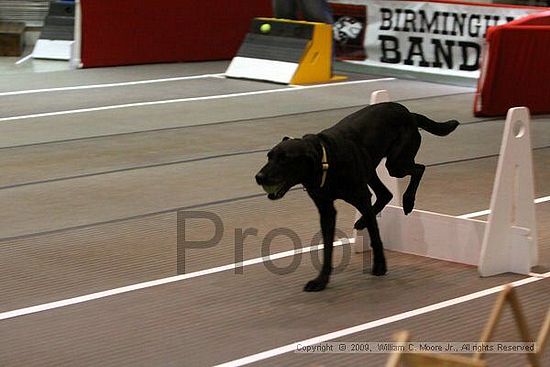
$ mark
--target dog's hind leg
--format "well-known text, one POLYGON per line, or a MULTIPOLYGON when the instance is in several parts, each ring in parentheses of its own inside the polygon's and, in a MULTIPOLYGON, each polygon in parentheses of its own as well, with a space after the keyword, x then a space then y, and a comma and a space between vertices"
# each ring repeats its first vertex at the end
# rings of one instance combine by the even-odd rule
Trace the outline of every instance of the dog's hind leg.
POLYGON ((336 209, 335 209, 332 201, 320 200, 313 199, 320 213, 320 218, 322 235, 324 243, 323 252, 323 265, 318 277, 310 281, 305 285, 304 290, 305 292, 321 291, 325 289, 329 281, 332 270, 332 257, 336 220, 336 209))
POLYGON ((386 167, 391 177, 402 178, 410 174, 411 178, 409 184, 403 195, 403 210, 405 214, 409 214, 413 210, 415 201, 416 192, 425 169, 424 165, 415 163, 415 157, 421 144, 421 136, 416 128, 404 132, 400 139, 400 144, 393 147, 388 154, 386 162, 386 167))
POLYGON ((348 201, 359 210, 362 216, 355 224, 355 228, 360 230, 366 228, 369 234, 371 247, 373 250, 373 259, 372 274, 378 276, 386 274, 387 269, 383 246, 380 235, 375 212, 372 205, 370 203, 370 195, 366 195, 360 199, 348 201))
POLYGON ((403 210, 406 215, 412 211, 414 207, 416 193, 420 182, 422 177, 425 170, 425 165, 417 164, 413 162, 408 166, 401 166, 397 168, 393 167, 388 167, 388 171, 392 177, 401 178, 409 174, 411 177, 410 181, 403 195, 403 210))
POLYGON ((377 175, 375 170, 368 184, 368 185, 373 191, 376 197, 376 200, 373 206, 373 208, 375 215, 382 211, 385 206, 390 202, 393 197, 393 195, 390 190, 386 187, 377 175))

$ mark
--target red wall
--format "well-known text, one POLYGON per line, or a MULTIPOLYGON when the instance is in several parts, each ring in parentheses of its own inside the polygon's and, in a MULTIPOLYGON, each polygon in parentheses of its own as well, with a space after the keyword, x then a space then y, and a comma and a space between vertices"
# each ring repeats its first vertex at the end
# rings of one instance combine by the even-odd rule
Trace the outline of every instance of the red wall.
POLYGON ((81 0, 82 24, 82 43, 81 58, 84 67, 187 61, 197 61, 231 59, 238 49, 247 31, 252 18, 260 16, 272 16, 271 0, 92 0, 81 0))

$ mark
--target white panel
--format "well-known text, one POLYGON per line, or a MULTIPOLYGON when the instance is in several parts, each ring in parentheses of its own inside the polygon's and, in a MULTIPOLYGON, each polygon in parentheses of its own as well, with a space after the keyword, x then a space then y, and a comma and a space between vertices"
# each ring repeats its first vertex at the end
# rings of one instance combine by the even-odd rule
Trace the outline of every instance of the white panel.
POLYGON ((71 59, 72 49, 74 41, 55 40, 51 40, 39 39, 37 41, 32 54, 33 58, 48 59, 63 60, 67 60, 71 59))
POLYGON ((443 260, 472 265, 478 265, 481 248, 486 222, 477 220, 460 218, 431 212, 415 210, 405 217, 401 207, 395 206, 387 206, 378 221, 382 239, 385 249, 443 260))
POLYGON ((233 59, 226 72, 227 77, 241 78, 270 81, 280 83, 289 84, 297 70, 298 64, 294 63, 270 60, 241 57, 238 56, 233 59))

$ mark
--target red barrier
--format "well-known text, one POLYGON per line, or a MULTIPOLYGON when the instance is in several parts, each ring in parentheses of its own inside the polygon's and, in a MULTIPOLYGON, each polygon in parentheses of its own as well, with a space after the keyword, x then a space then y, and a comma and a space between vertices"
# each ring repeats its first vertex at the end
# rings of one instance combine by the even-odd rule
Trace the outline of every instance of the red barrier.
POLYGON ((125 0, 107 1, 103 0, 81 0, 82 32, 81 58, 83 67, 91 67, 136 64, 168 62, 197 61, 231 59, 238 49, 249 27, 251 19, 258 16, 272 16, 271 0, 241 0, 237 1, 225 0, 125 0))
POLYGON ((531 15, 500 26, 490 28, 487 34, 487 45, 486 52, 474 104, 474 115, 479 116, 492 116, 505 115, 509 108, 519 106, 525 106, 529 108, 532 114, 550 113, 550 11, 531 15))

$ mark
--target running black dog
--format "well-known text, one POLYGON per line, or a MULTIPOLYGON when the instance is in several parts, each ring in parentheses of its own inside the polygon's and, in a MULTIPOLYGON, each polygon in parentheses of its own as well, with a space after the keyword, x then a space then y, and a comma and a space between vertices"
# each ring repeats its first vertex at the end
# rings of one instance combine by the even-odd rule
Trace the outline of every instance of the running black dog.
POLYGON ((335 125, 315 135, 309 134, 300 139, 286 137, 269 151, 267 163, 255 177, 258 184, 262 185, 271 200, 281 199, 292 186, 302 184, 319 210, 322 234, 324 243, 324 259, 322 269, 318 277, 306 284, 304 291, 321 291, 327 286, 332 269, 332 252, 335 229, 336 213, 333 203, 335 199, 342 199, 357 208, 363 216, 355 223, 354 228, 361 229, 367 228, 371 241, 373 252, 372 274, 378 276, 386 274, 386 263, 377 223, 376 216, 392 198, 391 192, 386 188, 377 175, 376 168, 382 158, 386 157, 386 167, 391 176, 400 178, 410 174, 411 180, 403 196, 403 209, 406 215, 413 210, 416 192, 426 166, 415 163, 415 158, 421 142, 420 128, 439 136, 445 136, 452 132, 460 123, 455 120, 439 123, 419 114, 409 112, 407 108, 400 104, 389 102, 370 105, 346 117, 335 125), (371 206, 371 193, 368 187, 372 189, 376 196, 376 202, 371 206))

